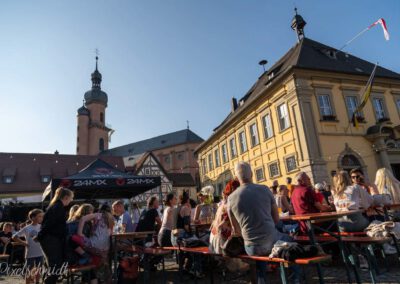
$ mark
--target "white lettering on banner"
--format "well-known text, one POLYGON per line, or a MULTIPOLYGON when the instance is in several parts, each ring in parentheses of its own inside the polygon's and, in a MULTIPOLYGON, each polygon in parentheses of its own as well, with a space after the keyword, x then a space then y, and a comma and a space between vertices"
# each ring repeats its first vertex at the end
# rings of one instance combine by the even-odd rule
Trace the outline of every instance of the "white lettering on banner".
POLYGON ((132 179, 128 178, 127 180, 127 184, 129 185, 136 184, 155 184, 154 179, 145 178, 137 179, 132 179))
POLYGON ((94 186, 107 185, 107 184, 106 180, 75 180, 73 185, 74 187, 87 186, 94 186))

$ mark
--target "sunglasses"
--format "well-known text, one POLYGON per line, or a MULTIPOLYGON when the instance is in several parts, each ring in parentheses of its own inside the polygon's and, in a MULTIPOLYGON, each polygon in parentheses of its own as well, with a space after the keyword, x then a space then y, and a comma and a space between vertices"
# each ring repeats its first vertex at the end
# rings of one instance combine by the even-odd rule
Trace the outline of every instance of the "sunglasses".
POLYGON ((355 175, 357 176, 351 176, 351 179, 358 179, 362 177, 359 175, 355 175))

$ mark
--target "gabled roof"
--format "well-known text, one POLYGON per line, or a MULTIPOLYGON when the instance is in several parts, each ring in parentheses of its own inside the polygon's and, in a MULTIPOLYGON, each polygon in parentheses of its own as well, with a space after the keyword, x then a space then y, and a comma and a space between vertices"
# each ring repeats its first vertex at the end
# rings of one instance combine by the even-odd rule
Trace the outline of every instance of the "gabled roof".
POLYGON ((136 162, 134 166, 130 168, 127 168, 128 171, 133 173, 137 175, 149 157, 152 157, 153 159, 156 163, 160 170, 167 178, 170 182, 172 182, 173 187, 191 187, 196 186, 195 182, 192 177, 190 173, 168 173, 161 164, 155 155, 151 152, 146 152, 139 158, 134 162, 136 162))
POLYGON ((133 173, 136 174, 141 170, 146 160, 150 157, 154 158, 153 159, 156 163, 160 170, 161 172, 162 170, 163 174, 167 176, 167 172, 164 167, 163 167, 159 161, 152 152, 147 152, 143 154, 137 161, 133 168, 133 173))
MULTIPOLYGON (((300 53, 294 66, 300 68, 320 70, 351 74, 370 76, 371 73, 375 64, 352 55, 338 50, 329 46, 307 38, 304 38, 299 45, 301 48, 300 53)), ((400 74, 385 68, 378 66, 375 77, 380 77, 400 80, 400 74)))
MULTIPOLYGON (((213 134, 197 148, 195 152, 198 152, 222 127, 226 125, 241 113, 248 105, 262 94, 264 90, 272 88, 281 78, 294 68, 301 69, 315 70, 365 76, 367 80, 371 73, 375 64, 338 50, 334 48, 308 38, 304 38, 294 46, 270 68, 262 74, 246 94, 239 100, 238 107, 234 112, 229 113, 225 119, 214 130, 213 134)), ((375 77, 387 78, 391 79, 400 80, 400 74, 385 68, 378 66, 376 72, 375 77)))
POLYGON ((130 156, 165 148, 177 145, 188 143, 200 143, 204 141, 201 137, 196 134, 189 129, 182 130, 166 134, 140 141, 103 151, 100 155, 124 156, 122 157, 130 156))
MULTIPOLYGON (((33 193, 42 193, 48 184, 48 182, 42 182, 41 178, 45 176, 52 178, 61 178, 78 172, 84 168, 97 158, 95 156, 77 155, 47 154, 29 153, 0 153, 0 195, 10 194, 33 193), (11 184, 3 183, 3 177, 13 172, 14 179, 11 184)), ((125 168, 122 157, 107 156, 100 158, 123 172, 125 168)))

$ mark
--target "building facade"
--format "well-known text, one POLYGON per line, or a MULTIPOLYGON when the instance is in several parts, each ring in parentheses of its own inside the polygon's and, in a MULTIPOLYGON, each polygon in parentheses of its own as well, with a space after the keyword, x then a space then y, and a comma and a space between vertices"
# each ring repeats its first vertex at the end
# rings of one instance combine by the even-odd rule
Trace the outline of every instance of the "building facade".
POLYGON ((362 96, 364 88, 373 69, 374 64, 302 36, 297 44, 291 49, 275 64, 261 76, 245 96, 238 101, 232 99, 232 111, 207 140, 196 149, 202 185, 213 184, 219 194, 227 181, 233 177, 234 165, 239 161, 247 161, 252 165, 254 181, 270 186, 275 179, 284 184, 286 177, 292 177, 301 170, 307 172, 314 182, 331 181, 331 176, 339 169, 349 170, 355 167, 361 167, 372 182, 375 178, 375 173, 378 168, 385 167, 392 169, 396 176, 400 179, 400 74, 391 71, 381 67, 377 68, 372 93, 366 106, 357 116, 361 123, 357 128, 352 125, 352 115, 362 96))
POLYGON ((132 168, 128 167, 127 171, 132 173, 132 174, 140 176, 144 175, 149 176, 160 176, 161 180, 161 186, 134 197, 134 200, 141 205, 145 206, 148 199, 152 196, 158 196, 159 200, 164 200, 167 194, 172 193, 176 196, 182 195, 183 191, 187 192, 191 198, 195 198, 196 194, 196 185, 190 173, 168 173, 163 167, 157 158, 151 152, 147 152, 140 157, 132 168))
POLYGON ((166 172, 170 174, 175 173, 189 173, 195 181, 199 181, 199 166, 196 158, 194 154, 195 149, 204 141, 202 138, 189 129, 185 129, 176 131, 144 140, 113 148, 103 152, 99 155, 105 155, 120 156, 124 158, 125 166, 128 168, 134 167, 137 162, 142 156, 148 152, 151 152, 156 158, 166 172))
POLYGON ((98 70, 98 58, 96 55, 96 66, 95 70, 91 75, 92 85, 92 89, 86 92, 84 96, 84 105, 77 110, 77 146, 76 151, 77 155, 97 155, 101 152, 108 149, 109 143, 109 134, 111 130, 110 128, 106 126, 106 111, 108 100, 108 96, 101 88, 102 75, 98 70))

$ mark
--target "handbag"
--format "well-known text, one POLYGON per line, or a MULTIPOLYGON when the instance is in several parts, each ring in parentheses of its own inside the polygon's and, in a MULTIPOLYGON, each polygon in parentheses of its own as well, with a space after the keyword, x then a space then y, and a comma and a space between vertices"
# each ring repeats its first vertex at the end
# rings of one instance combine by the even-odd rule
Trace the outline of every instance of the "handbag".
POLYGON ((382 206, 389 205, 393 204, 393 202, 392 198, 390 194, 377 194, 372 196, 373 198, 373 205, 376 206, 382 206))
POLYGON ((244 244, 244 240, 242 237, 238 236, 230 236, 223 246, 222 247, 222 252, 224 256, 234 257, 246 253, 245 251, 244 244))

